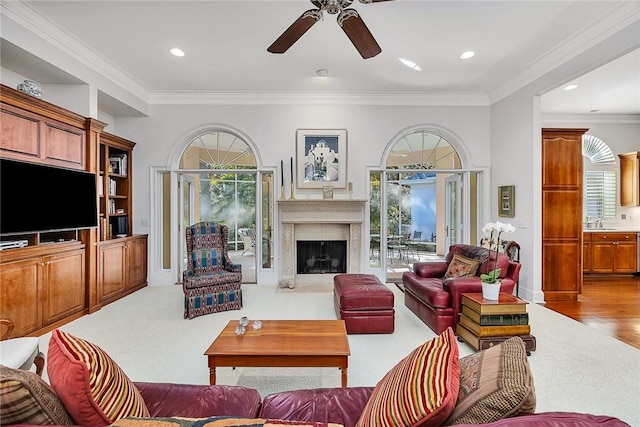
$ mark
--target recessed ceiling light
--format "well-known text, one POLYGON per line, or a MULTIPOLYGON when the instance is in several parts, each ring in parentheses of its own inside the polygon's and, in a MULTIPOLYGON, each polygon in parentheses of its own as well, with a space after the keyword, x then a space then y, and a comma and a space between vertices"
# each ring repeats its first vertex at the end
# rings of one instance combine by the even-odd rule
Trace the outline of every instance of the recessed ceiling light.
POLYGON ((324 69, 318 69, 317 72, 316 71, 318 77, 324 77, 328 76, 329 73, 328 70, 324 69))
POLYGON ((468 59, 474 56, 475 54, 475 52, 473 51, 465 51, 460 55, 460 59, 468 59))
POLYGON ((567 91, 572 90, 578 87, 578 85, 574 84, 570 84, 572 85, 569 85, 563 88, 567 91))
POLYGON ((185 52, 178 48, 172 48, 171 50, 170 48, 170 53, 175 56, 180 57, 181 57, 185 56, 185 52))
POLYGON ((414 62, 403 58, 399 58, 400 61, 406 66, 416 71, 422 71, 421 67, 414 62))

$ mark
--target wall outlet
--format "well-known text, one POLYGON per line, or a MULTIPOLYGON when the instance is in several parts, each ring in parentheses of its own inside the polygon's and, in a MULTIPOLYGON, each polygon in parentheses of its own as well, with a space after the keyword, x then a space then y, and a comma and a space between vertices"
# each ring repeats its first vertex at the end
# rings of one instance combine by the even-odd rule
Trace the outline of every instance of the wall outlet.
POLYGON ((526 229, 527 228, 527 224, 526 221, 521 220, 519 221, 518 222, 518 228, 522 229, 526 229))
POLYGON ((626 214, 621 214, 621 220, 625 220, 626 218, 626 214))
POLYGON ((147 219, 142 219, 141 222, 141 226, 144 227, 149 227, 149 220, 147 219))

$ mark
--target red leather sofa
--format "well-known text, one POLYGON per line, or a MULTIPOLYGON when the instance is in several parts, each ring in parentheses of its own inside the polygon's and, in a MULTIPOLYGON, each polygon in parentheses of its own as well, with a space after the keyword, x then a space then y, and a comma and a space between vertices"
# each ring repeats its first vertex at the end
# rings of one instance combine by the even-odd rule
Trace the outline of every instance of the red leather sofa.
MULTIPOLYGON (((373 387, 359 387, 312 389, 281 392, 267 396, 261 401, 258 391, 240 386, 206 385, 186 385, 155 383, 135 383, 143 397, 152 417, 166 417, 179 416, 196 418, 220 415, 231 415, 251 418, 255 417, 299 421, 333 422, 342 424, 346 427, 354 427, 362 412, 373 390, 373 387)), ((629 425, 614 417, 566 412, 550 412, 505 419, 482 425, 495 426, 584 427, 589 426, 612 427, 629 427, 629 425)), ((33 427, 29 425, 19 425, 23 427, 33 427)))
POLYGON ((461 293, 481 293, 482 289, 480 274, 487 273, 496 267, 501 269, 501 292, 512 294, 515 286, 518 281, 521 264, 510 260, 507 255, 481 247, 462 244, 452 245, 444 261, 438 262, 422 262, 413 264, 413 271, 403 273, 402 280, 404 287, 405 305, 415 314, 431 329, 438 335, 451 326, 455 332, 459 313, 461 309, 461 293), (474 276, 454 277, 444 278, 445 274, 455 254, 478 260, 480 264, 474 276))

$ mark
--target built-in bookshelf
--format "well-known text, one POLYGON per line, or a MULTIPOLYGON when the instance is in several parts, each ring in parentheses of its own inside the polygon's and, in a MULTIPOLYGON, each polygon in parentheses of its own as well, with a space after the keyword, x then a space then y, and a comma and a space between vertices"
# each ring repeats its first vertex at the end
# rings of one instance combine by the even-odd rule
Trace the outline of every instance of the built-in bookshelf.
POLYGON ((132 181, 130 173, 131 167, 131 156, 135 143, 114 135, 103 132, 100 137, 100 154, 99 181, 100 209, 99 215, 100 235, 100 240, 104 241, 115 237, 130 236, 132 228, 132 218, 131 214, 132 208, 132 181))

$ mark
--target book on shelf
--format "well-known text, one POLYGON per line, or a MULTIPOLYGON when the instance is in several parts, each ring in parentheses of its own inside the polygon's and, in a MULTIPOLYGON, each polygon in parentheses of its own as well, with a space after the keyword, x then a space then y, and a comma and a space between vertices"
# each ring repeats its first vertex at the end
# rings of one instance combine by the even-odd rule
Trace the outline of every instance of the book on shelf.
MULTIPOLYGON (((457 335, 476 351, 484 350, 494 346, 512 337, 513 336, 481 337, 477 336, 462 325, 458 323, 456 330, 457 335)), ((534 336, 530 335, 518 335, 524 342, 526 351, 528 352, 535 351, 536 347, 536 340, 534 336)))
POLYGON ((505 293, 499 293, 499 300, 488 300, 483 298, 481 293, 466 293, 462 295, 462 304, 471 308, 478 313, 483 314, 499 314, 522 313, 526 313, 526 305, 528 302, 512 295, 505 293))
POLYGON ((520 335, 526 335, 530 334, 530 325, 510 325, 488 326, 481 326, 474 322, 464 315, 460 314, 459 323, 479 337, 507 336, 520 335))
POLYGON ((489 314, 481 314, 475 311, 470 307, 466 305, 462 305, 461 313, 470 319, 475 323, 481 326, 517 325, 527 325, 529 322, 529 318, 528 313, 489 314))

